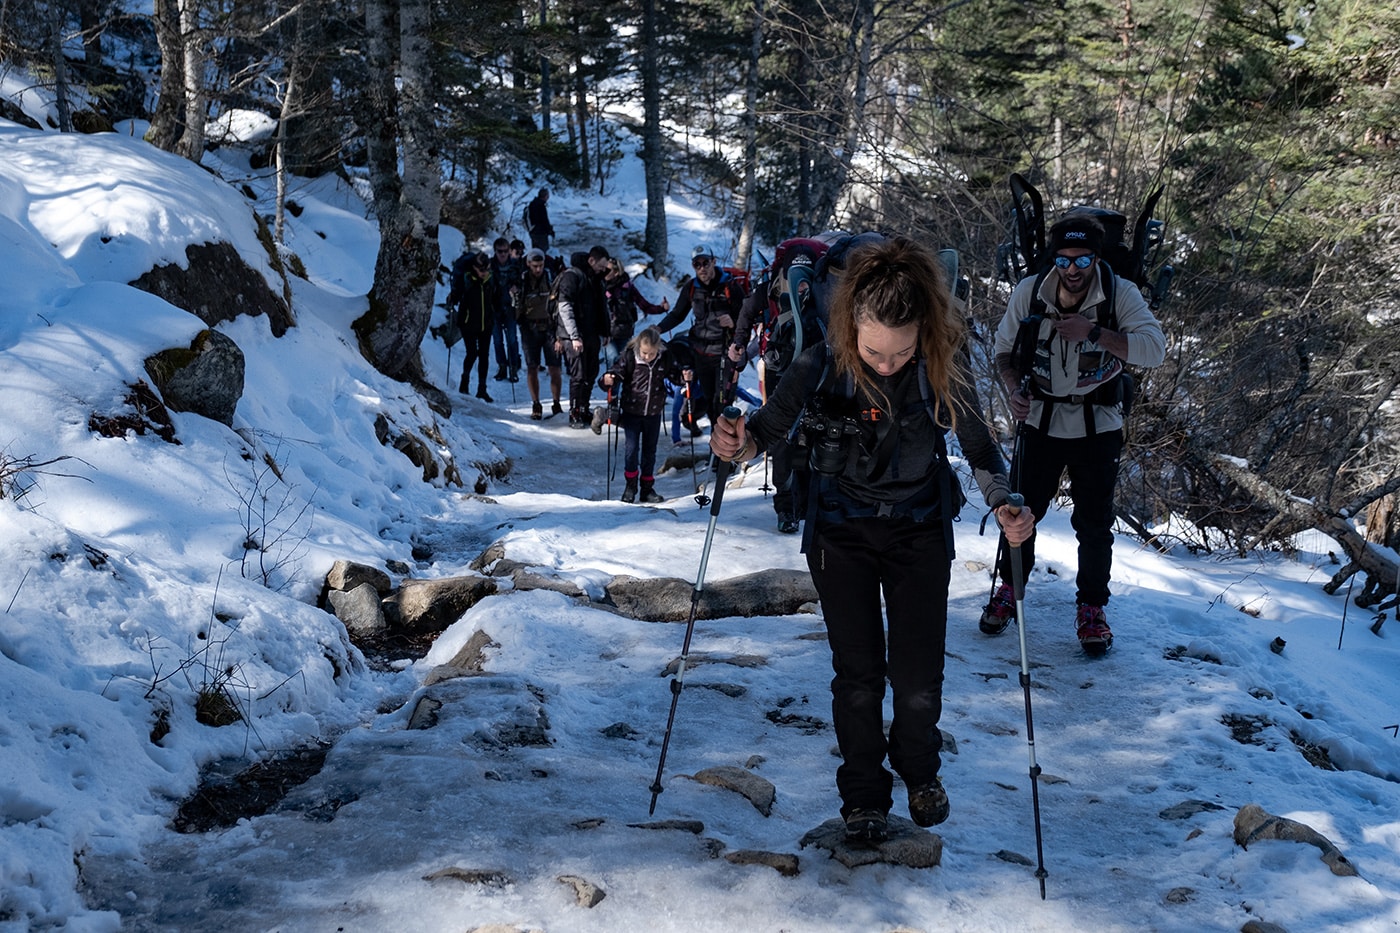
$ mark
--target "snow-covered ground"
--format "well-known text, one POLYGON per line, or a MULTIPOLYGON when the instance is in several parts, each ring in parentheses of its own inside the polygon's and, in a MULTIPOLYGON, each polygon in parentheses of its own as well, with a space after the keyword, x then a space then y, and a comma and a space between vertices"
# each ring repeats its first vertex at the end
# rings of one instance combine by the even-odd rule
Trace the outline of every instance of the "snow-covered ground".
MULTIPOLYGON (((374 671, 315 599, 332 560, 403 561, 417 578, 461 575, 488 544, 596 594, 612 575, 695 577, 707 523, 688 470, 660 475, 661 509, 609 502, 605 440, 554 420, 530 422, 524 384, 490 383, 496 404, 455 396, 450 420, 363 363, 349 328, 370 285, 376 237, 355 194, 334 180, 298 181, 288 240, 311 276, 294 282, 298 326, 277 340, 261 317, 219 326, 247 355, 247 385, 232 430, 194 415, 175 414, 179 447, 149 435, 106 439, 89 430, 89 415, 115 411, 150 353, 186 343, 203 325, 124 282, 213 236, 227 240, 271 277, 243 196, 200 169, 126 136, 60 136, 0 124, 0 255, 10 271, 0 301, 0 459, 36 465, 11 476, 0 516, 0 930, 468 930, 485 926, 552 931, 1234 930, 1253 918, 1300 930, 1394 930, 1400 923, 1400 706, 1394 631, 1369 632, 1370 616, 1322 593, 1331 542, 1307 536, 1294 557, 1161 556, 1124 537, 1116 545, 1113 652, 1087 660, 1072 639, 1074 540, 1064 511, 1046 518, 1026 607, 1048 899, 1040 900, 1017 638, 976 632, 995 540, 977 535, 980 500, 964 509, 952 582, 944 728, 957 744, 942 772, 954 807, 939 868, 845 867, 798 840, 837 812, 828 693, 830 666, 819 614, 698 622, 687 676, 655 819, 701 821, 703 832, 644 829, 670 696, 664 669, 679 654, 685 626, 639 622, 548 591, 508 591, 483 600, 442 636, 422 661, 374 671), (334 743, 323 770, 272 812, 221 831, 181 836, 169 822, 211 763, 246 761, 318 741, 334 743), (470 482, 477 463, 512 458, 516 468, 481 495, 424 483, 419 468, 374 438, 379 415, 405 428, 433 421, 470 482), (1312 845, 1268 840, 1243 849, 1232 841, 1233 815, 1248 802, 1310 825, 1339 847, 1360 875, 1334 877, 1312 845), (485 675, 450 683, 434 729, 405 728, 425 677, 480 630, 490 636, 485 675), (248 502, 273 504, 272 588, 243 574, 248 502), (777 788, 768 817, 737 794, 687 778, 712 765, 747 766, 777 788), (193 696, 210 683, 228 688, 250 721, 217 728, 195 722, 193 696), (797 876, 713 856, 745 848, 798 855, 797 876), (548 746, 502 746, 490 737, 517 721, 548 723, 548 746), (560 876, 582 876, 608 895, 588 910, 560 876), (494 872, 495 884, 424 878, 448 868, 494 872), (1325 749, 1338 771, 1310 765, 1295 741, 1325 749)), ((758 465, 725 493, 706 580, 803 564, 795 537, 777 536, 758 465)), ((549 206, 564 249, 592 246, 570 232, 612 230, 601 243, 634 264, 621 237, 644 221, 640 169, 625 160, 606 198, 557 188, 549 206)), ((708 204, 668 203, 677 269, 695 241, 729 242, 708 204)), ((447 349, 429 338, 423 346, 428 373, 446 373, 447 349)), ((508 217, 542 181, 501 194, 508 217)), ((673 283, 641 280, 647 296, 674 296, 673 283)), ((445 232, 446 259, 462 248, 445 232)))

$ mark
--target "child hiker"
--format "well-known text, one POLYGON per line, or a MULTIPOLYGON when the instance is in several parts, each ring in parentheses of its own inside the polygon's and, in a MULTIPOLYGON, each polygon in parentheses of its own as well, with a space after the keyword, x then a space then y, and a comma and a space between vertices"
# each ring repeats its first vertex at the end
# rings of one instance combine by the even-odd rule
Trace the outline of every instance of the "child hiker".
MULTIPOLYGON (((630 340, 613 366, 599 378, 599 386, 608 391, 612 401, 607 411, 620 410, 625 440, 624 470, 625 487, 620 500, 627 503, 636 502, 639 492, 642 503, 659 503, 665 499, 654 490, 654 471, 658 438, 667 400, 666 379, 689 382, 693 376, 690 369, 680 370, 656 327, 647 327, 630 340)), ((594 432, 600 434, 607 413, 600 408, 591 425, 594 432)))

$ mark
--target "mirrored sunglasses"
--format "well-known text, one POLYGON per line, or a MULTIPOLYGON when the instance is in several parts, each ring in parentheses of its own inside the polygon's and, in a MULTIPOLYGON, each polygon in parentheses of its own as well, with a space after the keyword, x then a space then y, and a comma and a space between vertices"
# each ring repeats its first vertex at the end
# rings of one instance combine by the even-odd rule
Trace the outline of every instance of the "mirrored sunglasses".
POLYGON ((1054 264, 1060 269, 1067 269, 1072 265, 1081 270, 1086 269, 1092 264, 1095 258, 1094 254, 1090 253, 1076 257, 1069 257, 1060 255, 1054 256, 1054 264))

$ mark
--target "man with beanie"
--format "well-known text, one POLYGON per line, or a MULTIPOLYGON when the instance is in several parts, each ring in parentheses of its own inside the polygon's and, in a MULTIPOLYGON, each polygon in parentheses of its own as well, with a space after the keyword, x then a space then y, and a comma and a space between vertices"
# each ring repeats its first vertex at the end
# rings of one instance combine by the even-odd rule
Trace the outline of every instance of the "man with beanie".
MULTIPOLYGON (((1049 229, 1045 269, 1017 283, 995 336, 996 368, 1011 395, 1011 409, 1021 432, 1018 488, 1039 523, 1059 489, 1062 475, 1068 473, 1073 525, 1078 543, 1076 634, 1082 648, 1090 657, 1105 654, 1114 639, 1104 612, 1110 593, 1115 489, 1123 443, 1125 364, 1150 368, 1161 364, 1166 353, 1163 330, 1135 284, 1115 274, 1100 257, 1105 245, 1104 227, 1091 214, 1071 211, 1049 229)), ((1003 541, 999 588, 982 614, 979 628, 989 636, 1003 632, 1015 611, 1010 582, 1010 550, 1003 541)), ((1034 535, 1021 545, 1022 570, 1028 576, 1034 561, 1034 535)))

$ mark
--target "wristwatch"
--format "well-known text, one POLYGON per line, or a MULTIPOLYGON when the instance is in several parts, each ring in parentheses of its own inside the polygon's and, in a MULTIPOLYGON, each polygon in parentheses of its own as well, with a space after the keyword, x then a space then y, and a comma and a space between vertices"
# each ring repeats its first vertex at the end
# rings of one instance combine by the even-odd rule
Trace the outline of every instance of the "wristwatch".
POLYGON ((1095 324, 1089 332, 1087 336, 1088 341, 1092 343, 1097 343, 1102 334, 1103 330, 1102 325, 1095 324))

